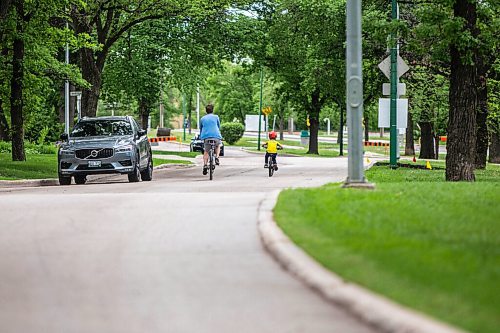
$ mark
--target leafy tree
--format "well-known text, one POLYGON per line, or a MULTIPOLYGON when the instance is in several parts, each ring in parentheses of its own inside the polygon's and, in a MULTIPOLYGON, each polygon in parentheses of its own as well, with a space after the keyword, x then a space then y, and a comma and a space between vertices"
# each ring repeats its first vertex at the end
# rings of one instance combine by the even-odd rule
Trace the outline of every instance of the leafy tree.
POLYGON ((318 140, 319 116, 321 109, 333 99, 333 92, 339 92, 345 84, 341 78, 345 76, 343 66, 345 55, 344 49, 345 29, 345 4, 341 1, 300 0, 296 1, 283 0, 278 2, 270 23, 269 42, 267 57, 267 65, 275 72, 278 79, 284 83, 279 88, 290 96, 290 101, 309 115, 310 123, 310 143, 308 153, 313 154, 318 154, 318 140))
POLYGON ((47 105, 47 96, 53 89, 53 83, 67 78, 74 82, 84 85, 84 83, 75 67, 68 66, 59 61, 57 57, 59 51, 66 41, 71 40, 77 45, 77 38, 70 38, 66 30, 59 27, 56 20, 63 16, 60 3, 50 0, 39 1, 35 3, 22 0, 14 0, 6 3, 2 10, 3 19, 0 23, 0 38, 2 53, 0 75, 3 83, 0 89, 0 120, 4 133, 7 129, 4 109, 6 105, 10 114, 10 130, 12 142, 12 159, 18 161, 25 160, 24 146, 25 128, 25 120, 30 114, 47 105), (6 88, 5 83, 10 81, 10 87, 6 88))
POLYGON ((91 89, 83 92, 82 103, 84 114, 92 116, 96 114, 98 100, 100 95, 102 83, 102 73, 112 47, 129 29, 143 22, 150 20, 164 18, 174 18, 187 22, 201 18, 214 17, 224 14, 230 4, 230 1, 199 1, 191 0, 187 1, 173 0, 146 0, 138 2, 133 2, 122 0, 103 1, 93 0, 82 6, 73 6, 71 12, 72 21, 76 33, 86 33, 95 37, 101 47, 96 50, 89 48, 81 48, 80 53, 80 58, 83 77, 91 84, 91 89))

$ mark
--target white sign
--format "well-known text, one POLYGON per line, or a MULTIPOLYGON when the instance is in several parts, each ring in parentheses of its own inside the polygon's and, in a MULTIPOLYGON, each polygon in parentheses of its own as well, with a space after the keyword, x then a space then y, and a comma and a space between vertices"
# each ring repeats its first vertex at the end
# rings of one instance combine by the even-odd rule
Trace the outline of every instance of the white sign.
MULTIPOLYGON (((398 90, 397 93, 398 96, 406 95, 406 84, 404 83, 398 83, 397 90, 398 90)), ((390 83, 383 83, 383 95, 387 95, 388 96, 391 94, 390 89, 391 91, 390 83)))
MULTIPOLYGON (((249 131, 258 132, 259 128, 259 116, 257 115, 246 115, 245 120, 245 131, 249 131)), ((262 115, 261 120, 261 130, 264 131, 266 130, 265 125, 264 119, 264 115, 262 115)))
MULTIPOLYGON (((380 98, 379 101, 378 128, 390 128, 390 98, 380 98)), ((407 127, 408 99, 397 99, 397 128, 403 129, 407 127)))
MULTIPOLYGON (((391 79, 390 75, 391 67, 391 58, 390 56, 386 58, 378 65, 379 68, 384 74, 388 79, 391 79)), ((409 67, 402 58, 398 55, 397 60, 397 74, 398 78, 405 74, 409 69, 409 67)))
POLYGON ((81 96, 82 92, 80 91, 71 91, 70 94, 70 96, 81 96))

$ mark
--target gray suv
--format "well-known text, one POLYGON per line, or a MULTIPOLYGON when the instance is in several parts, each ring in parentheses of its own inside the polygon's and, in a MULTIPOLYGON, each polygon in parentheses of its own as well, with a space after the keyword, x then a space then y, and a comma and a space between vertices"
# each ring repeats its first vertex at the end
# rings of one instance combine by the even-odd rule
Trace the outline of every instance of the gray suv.
POLYGON ((148 181, 152 180, 153 162, 150 145, 145 130, 141 129, 133 118, 129 116, 109 117, 83 118, 76 124, 69 136, 65 134, 60 135, 63 142, 60 146, 58 153, 58 164, 59 184, 64 185, 70 185, 73 176, 76 184, 85 184, 87 175, 118 173, 128 175, 129 182, 148 181))

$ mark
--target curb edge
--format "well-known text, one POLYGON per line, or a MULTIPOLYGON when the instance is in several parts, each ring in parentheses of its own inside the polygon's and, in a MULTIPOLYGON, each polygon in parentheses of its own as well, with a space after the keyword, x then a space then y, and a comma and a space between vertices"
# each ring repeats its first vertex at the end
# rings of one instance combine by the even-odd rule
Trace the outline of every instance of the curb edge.
POLYGON ((388 333, 462 333, 466 332, 411 309, 407 308, 384 297, 355 284, 345 281, 340 277, 323 267, 292 242, 277 225, 273 218, 273 209, 277 201, 280 191, 272 191, 260 204, 258 210, 258 230, 263 246, 279 264, 306 285, 321 295, 324 299, 341 307, 362 321, 375 328, 388 333))

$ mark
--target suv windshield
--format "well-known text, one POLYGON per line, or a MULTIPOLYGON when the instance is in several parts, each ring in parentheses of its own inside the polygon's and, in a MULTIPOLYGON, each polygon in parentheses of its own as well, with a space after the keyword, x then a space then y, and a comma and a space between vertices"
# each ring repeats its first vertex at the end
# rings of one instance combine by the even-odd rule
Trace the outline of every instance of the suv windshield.
POLYGON ((74 128, 71 134, 71 137, 80 137, 103 136, 113 136, 132 135, 133 133, 132 126, 128 121, 124 120, 98 120, 94 121, 85 121, 77 123, 74 128))

